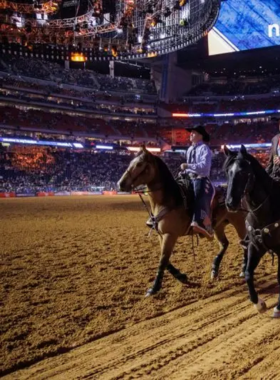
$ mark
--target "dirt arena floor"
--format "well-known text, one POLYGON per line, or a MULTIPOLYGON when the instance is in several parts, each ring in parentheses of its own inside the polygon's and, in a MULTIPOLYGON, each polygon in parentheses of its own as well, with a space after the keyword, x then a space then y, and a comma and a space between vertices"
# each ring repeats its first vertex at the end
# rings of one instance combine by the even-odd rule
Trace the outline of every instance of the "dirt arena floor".
POLYGON ((258 315, 250 303, 244 280, 239 278, 242 256, 235 233, 230 227, 227 233, 231 244, 222 264, 219 281, 210 282, 211 263, 218 250, 218 244, 202 241, 196 252, 196 259, 191 252, 191 241, 186 237, 179 240, 173 256, 173 263, 189 276, 192 285, 182 285, 166 273, 162 289, 158 295, 147 298, 143 296, 153 281, 159 257, 159 247, 156 235, 148 239, 145 224, 147 215, 137 196, 95 197, 9 199, 0 201, 0 285, 0 376, 6 379, 158 379, 194 380, 217 379, 280 379, 280 321, 271 318, 273 308, 277 302, 276 264, 272 267, 270 255, 265 257, 256 271, 257 288, 269 307, 266 313, 258 315))

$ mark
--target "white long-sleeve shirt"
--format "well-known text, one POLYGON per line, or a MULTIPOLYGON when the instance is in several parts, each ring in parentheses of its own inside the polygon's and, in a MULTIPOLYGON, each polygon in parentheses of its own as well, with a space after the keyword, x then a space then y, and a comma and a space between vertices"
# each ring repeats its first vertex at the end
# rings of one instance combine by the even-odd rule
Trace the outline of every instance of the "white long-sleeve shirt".
POLYGON ((210 175, 212 160, 212 153, 209 147, 205 143, 201 142, 198 143, 189 147, 187 151, 186 158, 188 166, 188 168, 184 171, 187 173, 197 174, 198 176, 205 177, 209 177, 210 175), (194 163, 190 163, 190 159, 193 149, 195 149, 195 156, 194 163))

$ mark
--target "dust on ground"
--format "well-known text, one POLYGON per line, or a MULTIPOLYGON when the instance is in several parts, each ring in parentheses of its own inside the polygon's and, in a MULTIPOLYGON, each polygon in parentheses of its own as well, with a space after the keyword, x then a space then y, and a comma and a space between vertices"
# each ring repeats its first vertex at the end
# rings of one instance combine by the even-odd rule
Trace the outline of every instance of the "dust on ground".
MULTIPOLYGON (((0 291, 0 375, 8 374, 7 378, 47 378, 75 378, 109 379, 125 378, 170 379, 203 379, 209 373, 211 379, 258 379, 261 374, 271 374, 263 379, 277 378, 271 364, 280 355, 280 325, 278 320, 271 320, 267 313, 261 316, 256 313, 248 300, 247 287, 239 276, 243 255, 233 228, 227 229, 230 246, 221 265, 220 281, 210 282, 210 273, 212 261, 219 249, 218 244, 201 240, 200 246, 195 249, 196 257, 192 254, 190 237, 179 239, 171 262, 187 275, 192 285, 183 285, 166 273, 164 278, 163 289, 154 297, 144 298, 145 293, 155 276, 159 258, 159 246, 157 236, 147 237, 148 228, 144 225, 148 215, 137 197, 129 196, 109 197, 96 196, 90 197, 8 199, 0 201, 0 258, 1 262, 0 291)), ((273 287, 276 283, 276 268, 271 266, 271 260, 268 255, 257 268, 256 275, 258 288, 262 288, 270 308, 277 303, 277 295, 273 287)))

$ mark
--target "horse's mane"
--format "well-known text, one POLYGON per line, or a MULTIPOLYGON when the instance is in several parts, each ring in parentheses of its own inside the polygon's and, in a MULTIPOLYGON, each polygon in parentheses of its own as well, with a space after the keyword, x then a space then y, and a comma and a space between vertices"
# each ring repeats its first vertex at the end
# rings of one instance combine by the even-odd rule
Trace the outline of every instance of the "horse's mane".
POLYGON ((233 164, 236 159, 244 160, 244 159, 248 160, 251 164, 254 172, 258 177, 259 181, 260 182, 266 187, 267 184, 269 189, 273 180, 259 162, 256 158, 247 152, 245 157, 242 152, 231 152, 231 154, 227 156, 223 168, 226 172, 232 164, 233 164))
POLYGON ((183 200, 178 183, 177 183, 172 174, 167 166, 161 158, 157 156, 154 156, 157 166, 158 166, 160 179, 163 185, 163 189, 165 194, 165 197, 172 197, 175 201, 176 206, 182 205, 183 201, 183 200))
POLYGON ((271 185, 273 181, 274 182, 273 178, 269 176, 269 175, 264 168, 260 163, 255 157, 248 153, 247 153, 245 158, 242 154, 243 153, 238 153, 237 158, 241 158, 242 159, 246 158, 251 164, 254 172, 258 177, 258 181, 259 179, 266 189, 267 188, 269 190, 271 189, 271 185))

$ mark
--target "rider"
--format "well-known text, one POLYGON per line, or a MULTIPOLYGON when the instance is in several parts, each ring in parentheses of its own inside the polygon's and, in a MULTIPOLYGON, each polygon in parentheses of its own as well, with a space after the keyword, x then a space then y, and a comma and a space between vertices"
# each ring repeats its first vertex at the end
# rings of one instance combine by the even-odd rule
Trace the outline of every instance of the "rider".
MULTIPOLYGON (((278 133, 278 134, 274 136, 272 140, 272 144, 270 154, 269 163, 266 169, 266 170, 268 174, 276 179, 280 180, 280 133, 278 133)), ((280 130, 280 120, 279 122, 279 132, 280 130)))
POLYGON ((180 167, 183 173, 188 174, 192 181, 194 189, 195 201, 193 220, 191 224, 195 233, 201 234, 211 240, 213 239, 214 235, 211 223, 211 213, 210 206, 215 192, 209 178, 211 167, 212 157, 212 153, 209 147, 206 143, 210 142, 210 137, 203 126, 190 127, 185 129, 190 132, 190 136, 191 146, 188 148, 186 157, 187 163, 183 163, 180 167))

